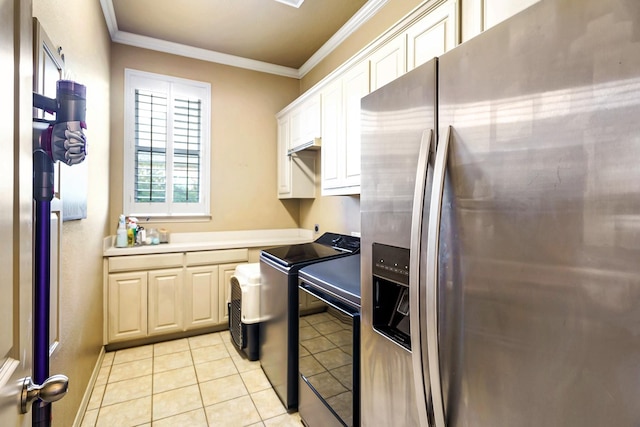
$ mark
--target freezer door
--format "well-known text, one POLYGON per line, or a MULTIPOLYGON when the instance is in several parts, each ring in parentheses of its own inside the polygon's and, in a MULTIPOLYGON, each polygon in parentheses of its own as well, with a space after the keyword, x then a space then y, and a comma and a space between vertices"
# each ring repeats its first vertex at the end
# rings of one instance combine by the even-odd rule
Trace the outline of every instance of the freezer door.
POLYGON ((636 0, 558 0, 541 2, 439 58, 439 134, 451 126, 440 227, 438 275, 438 322, 440 369, 447 427, 544 426, 636 426, 640 421, 640 268, 640 1, 636 0))
MULTIPOLYGON (((421 146, 436 138, 435 122, 436 80, 436 60, 432 60, 362 99, 361 232, 361 303, 362 307, 361 348, 361 408, 362 426, 415 426, 420 424, 414 381, 416 375, 422 378, 422 370, 416 371, 412 364, 412 355, 409 350, 373 329, 374 289, 372 249, 374 243, 409 250, 411 240, 412 214, 421 146)), ((411 322, 419 316, 410 313, 411 322)), ((423 191, 428 191, 431 186, 425 185, 423 191)))

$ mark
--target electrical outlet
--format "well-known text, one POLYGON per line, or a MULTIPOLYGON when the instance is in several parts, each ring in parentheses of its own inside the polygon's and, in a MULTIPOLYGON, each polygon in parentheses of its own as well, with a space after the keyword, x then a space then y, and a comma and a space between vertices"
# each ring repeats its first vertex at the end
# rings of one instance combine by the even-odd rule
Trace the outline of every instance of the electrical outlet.
POLYGON ((315 224, 314 227, 314 231, 316 234, 319 233, 320 228, 319 225, 320 224, 315 224))

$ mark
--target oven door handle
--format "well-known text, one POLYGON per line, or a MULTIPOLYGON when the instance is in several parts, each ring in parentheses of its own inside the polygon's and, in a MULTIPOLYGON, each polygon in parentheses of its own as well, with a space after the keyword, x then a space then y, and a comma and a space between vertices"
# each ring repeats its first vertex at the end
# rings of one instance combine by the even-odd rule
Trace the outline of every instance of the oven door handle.
POLYGON ((339 305, 337 305, 333 302, 326 299, 325 295, 315 289, 307 284, 301 282, 298 288, 308 293, 322 301, 324 303, 328 305, 346 315, 353 318, 359 316, 359 312, 355 307, 351 312, 347 310, 339 305))

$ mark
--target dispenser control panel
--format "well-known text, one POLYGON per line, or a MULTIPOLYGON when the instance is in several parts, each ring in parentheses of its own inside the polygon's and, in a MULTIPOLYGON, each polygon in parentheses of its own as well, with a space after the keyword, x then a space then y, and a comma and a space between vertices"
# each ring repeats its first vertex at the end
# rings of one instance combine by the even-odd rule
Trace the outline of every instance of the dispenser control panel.
POLYGON ((409 261, 410 251, 405 248, 395 247, 382 244, 374 243, 372 248, 373 302, 373 328, 379 333, 407 350, 411 350, 410 326, 409 287, 409 261))
POLYGON ((373 275, 394 281, 405 286, 409 286, 409 249, 396 247, 375 243, 374 242, 372 251, 373 255, 373 275))

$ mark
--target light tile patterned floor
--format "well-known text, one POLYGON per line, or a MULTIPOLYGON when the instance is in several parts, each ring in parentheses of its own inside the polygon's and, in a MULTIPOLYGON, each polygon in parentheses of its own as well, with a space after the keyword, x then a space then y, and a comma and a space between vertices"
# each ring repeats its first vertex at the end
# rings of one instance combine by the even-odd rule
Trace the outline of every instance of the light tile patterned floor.
POLYGON ((106 353, 104 360, 82 423, 82 427, 172 426, 181 427, 220 426, 224 427, 255 426, 302 426, 299 414, 288 414, 270 385, 258 362, 251 362, 241 356, 231 344, 228 331, 216 333, 106 353))

